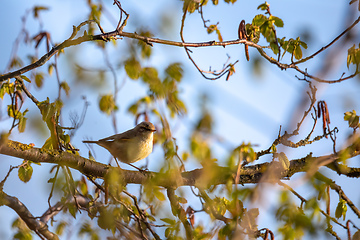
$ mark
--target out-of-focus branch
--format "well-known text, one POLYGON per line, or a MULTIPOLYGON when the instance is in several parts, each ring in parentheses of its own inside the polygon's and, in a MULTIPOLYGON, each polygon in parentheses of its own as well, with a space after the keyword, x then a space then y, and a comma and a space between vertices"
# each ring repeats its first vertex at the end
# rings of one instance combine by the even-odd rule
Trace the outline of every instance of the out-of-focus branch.
POLYGON ((12 196, 7 195, 5 192, 1 191, 0 193, 1 205, 5 205, 9 207, 15 211, 18 215, 26 224, 30 229, 34 231, 41 237, 48 239, 52 239, 56 240, 59 239, 57 235, 48 230, 48 227, 46 223, 34 217, 24 204, 17 198, 12 196))

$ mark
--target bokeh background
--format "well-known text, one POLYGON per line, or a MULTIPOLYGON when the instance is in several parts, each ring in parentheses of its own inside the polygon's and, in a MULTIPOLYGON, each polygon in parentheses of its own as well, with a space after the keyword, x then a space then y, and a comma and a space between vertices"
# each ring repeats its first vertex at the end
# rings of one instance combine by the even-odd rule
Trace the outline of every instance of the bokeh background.
MULTIPOLYGON (((241 59, 236 66, 236 73, 227 81, 223 78, 216 81, 205 80, 190 62, 183 48, 154 44, 152 57, 142 65, 164 69, 171 63, 180 62, 185 70, 183 80, 179 86, 181 99, 186 103, 188 114, 169 120, 173 135, 177 140, 180 153, 189 147, 189 136, 205 107, 214 117, 214 131, 217 138, 213 140, 212 146, 220 165, 224 163, 230 151, 243 142, 253 144, 256 151, 268 148, 277 136, 281 125, 284 130, 292 130, 306 106, 308 84, 295 78, 298 73, 292 70, 283 71, 260 58, 257 51, 250 48, 250 61, 246 62, 243 45, 193 49, 193 58, 202 69, 220 69, 229 57, 232 62, 241 59)), ((124 71, 123 63, 129 56, 129 39, 122 39, 113 44, 107 42, 105 52, 94 43, 85 43, 68 49, 58 58, 59 78, 68 83, 71 89, 69 97, 63 97, 62 124, 70 126, 75 115, 80 116, 86 102, 90 103, 83 124, 76 132, 72 140, 73 145, 79 149, 82 156, 87 157, 89 148, 80 141, 86 139, 99 139, 115 133, 113 118, 99 111, 98 102, 101 95, 114 93, 114 77, 106 61, 115 69, 118 88, 117 103, 119 109, 116 114, 117 133, 134 127, 134 117, 126 111, 130 105, 147 94, 147 87, 141 82, 128 79, 124 71), (80 76, 78 66, 84 70, 80 76), (98 70, 104 70, 101 77, 98 70)), ((17 0, 13 1, 3 1, 0 10, 0 72, 6 72, 13 45, 22 27, 22 18, 34 5, 50 7, 48 11, 41 11, 39 20, 28 14, 25 26, 31 38, 41 31, 50 32, 52 43, 60 43, 71 35, 73 27, 88 19, 89 9, 85 1, 47 1, 17 0)), ((330 1, 287 1, 271 0, 270 5, 271 13, 284 21, 284 28, 277 30, 278 37, 295 38, 299 36, 308 44, 308 49, 304 51, 306 57, 327 44, 352 23, 359 13, 347 2, 338 0, 330 1)), ((157 38, 179 41, 182 10, 182 1, 141 1, 122 1, 122 7, 131 15, 124 31, 133 32, 143 30, 151 31, 157 38)), ((340 84, 318 84, 318 100, 325 100, 328 104, 332 126, 339 128, 338 149, 342 146, 350 131, 343 119, 344 111, 359 110, 360 99, 357 95, 360 87, 359 79, 352 79, 340 84)), ((34 175, 29 183, 20 182, 14 171, 4 186, 5 193, 18 197, 34 215, 41 215, 48 207, 47 200, 51 185, 45 181, 53 176, 49 172, 52 166, 48 164, 34 166, 34 175)), ((263 1, 238 1, 234 4, 227 4, 220 1, 219 7, 209 4, 204 9, 204 17, 214 24, 218 23, 224 40, 236 40, 238 23, 243 19, 249 23, 256 14, 264 13, 256 8, 263 1)), ((301 67, 316 75, 329 79, 337 79, 346 70, 346 51, 351 45, 340 42, 333 44, 334 50, 325 51, 301 67)), ((38 124, 40 116, 38 109, 28 100, 23 107, 30 109, 27 130, 21 134, 14 131, 10 138, 25 143, 33 143, 40 148, 49 135, 45 127, 38 124)), ((248 204, 264 209, 259 218, 260 227, 276 228, 271 212, 278 199, 278 186, 265 186, 259 202, 248 204)), ((215 33, 208 35, 198 14, 191 14, 186 19, 184 37, 187 42, 200 42, 218 39, 215 33)), ((329 139, 300 149, 282 149, 290 159, 302 157, 311 150, 315 156, 332 152, 332 143, 329 139)), ((104 13, 100 21, 105 31, 115 30, 120 12, 110 1, 104 0, 104 13)), ((54 74, 45 80, 42 89, 37 89, 34 84, 29 87, 41 102, 48 96, 53 96, 52 102, 58 95, 58 85, 54 74)), ((11 239, 10 224, 17 216, 10 208, 0 207, 0 239, 11 239)), ((30 54, 41 56, 46 52, 45 43, 34 51, 34 42, 20 44, 17 54, 24 59, 30 54)), ((160 146, 155 146, 154 153, 147 158, 149 171, 158 171, 163 165, 163 152, 160 146)), ((348 179, 329 173, 359 207, 359 195, 353 184, 341 184, 348 179)), ((0 100, 0 131, 7 131, 13 122, 7 118, 6 107, 8 99, 0 100)), ((10 165, 19 165, 21 160, 0 155, 0 180, 6 175, 10 165)), ((301 181, 302 177, 300 173, 290 182, 304 197, 311 196, 308 186, 301 181)), ((111 158, 105 149, 95 146, 91 149, 97 161, 108 163, 111 158)), ((312 125, 312 121, 309 117, 304 125, 299 138, 306 136, 312 125)), ((186 170, 202 167, 195 161, 186 162, 186 170)), ((359 42, 359 25, 354 30, 353 42, 359 42)), ((318 125, 314 135, 321 135, 322 128, 318 125)), ((351 161, 355 166, 359 166, 357 157, 351 161)), ((271 158, 263 157, 258 162, 269 161, 271 158)), ((135 165, 140 166, 145 165, 145 160, 135 165)), ((45 65, 38 70, 47 71, 45 65)), ((194 208, 201 206, 194 202, 194 208)), ((159 127, 160 122, 153 122, 159 127)), ((80 176, 74 171, 74 176, 80 176)), ((133 186, 134 193, 137 188, 133 186)))

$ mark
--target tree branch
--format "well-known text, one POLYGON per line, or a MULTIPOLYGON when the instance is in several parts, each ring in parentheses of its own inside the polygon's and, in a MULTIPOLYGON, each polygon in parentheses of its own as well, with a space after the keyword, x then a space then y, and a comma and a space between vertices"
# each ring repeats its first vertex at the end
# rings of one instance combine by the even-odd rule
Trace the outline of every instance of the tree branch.
MULTIPOLYGON (((176 188, 180 186, 195 186, 199 184, 203 184, 204 179, 209 179, 209 182, 204 184, 213 185, 226 184, 230 178, 235 183, 236 172, 232 172, 229 168, 225 167, 216 166, 213 172, 214 176, 210 179, 208 177, 204 178, 203 175, 208 173, 203 169, 196 169, 191 171, 183 172, 179 178, 170 178, 166 174, 151 172, 143 172, 125 170, 99 163, 68 152, 64 152, 57 150, 47 150, 9 140, 6 143, 0 141, 0 154, 6 155, 28 160, 39 163, 51 163, 63 165, 78 170, 83 174, 92 176, 98 178, 103 178, 111 171, 119 171, 123 182, 127 183, 140 184, 150 181, 155 178, 158 185, 167 188, 171 187, 176 188)), ((289 170, 284 170, 280 163, 276 162, 257 164, 250 166, 244 166, 241 172, 239 181, 241 184, 250 183, 258 183, 265 172, 269 169, 270 165, 281 174, 279 174, 279 179, 287 179, 296 173, 302 172, 306 172, 316 166, 327 166, 341 159, 341 152, 337 154, 332 154, 318 157, 314 157, 310 155, 300 159, 291 160, 289 170)), ((347 151, 349 158, 360 155, 360 151, 357 151, 350 146, 342 151, 347 151)))
POLYGON ((30 229, 36 232, 47 239, 52 239, 56 240, 59 239, 57 235, 48 230, 48 225, 34 217, 24 204, 18 200, 18 198, 11 196, 7 195, 5 192, 1 191, 0 194, 0 205, 5 205, 9 207, 15 211, 18 215, 26 224, 30 229))

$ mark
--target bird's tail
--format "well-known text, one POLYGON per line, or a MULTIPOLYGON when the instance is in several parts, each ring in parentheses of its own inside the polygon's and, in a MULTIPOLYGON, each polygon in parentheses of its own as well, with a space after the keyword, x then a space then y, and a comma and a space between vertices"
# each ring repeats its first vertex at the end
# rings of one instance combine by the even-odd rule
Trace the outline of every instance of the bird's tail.
POLYGON ((81 141, 84 143, 97 143, 99 141, 91 141, 85 140, 87 141, 81 141))

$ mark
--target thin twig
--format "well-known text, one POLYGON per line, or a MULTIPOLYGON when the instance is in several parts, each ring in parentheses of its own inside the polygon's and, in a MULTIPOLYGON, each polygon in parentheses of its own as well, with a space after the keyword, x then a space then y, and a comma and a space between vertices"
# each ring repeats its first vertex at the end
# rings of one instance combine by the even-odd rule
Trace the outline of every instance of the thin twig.
POLYGON ((358 17, 353 23, 352 25, 351 25, 340 34, 328 44, 320 49, 318 51, 311 55, 298 61, 293 63, 295 65, 305 62, 311 59, 320 53, 328 48, 337 41, 348 32, 355 26, 360 22, 360 17, 358 17))

